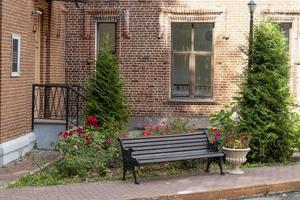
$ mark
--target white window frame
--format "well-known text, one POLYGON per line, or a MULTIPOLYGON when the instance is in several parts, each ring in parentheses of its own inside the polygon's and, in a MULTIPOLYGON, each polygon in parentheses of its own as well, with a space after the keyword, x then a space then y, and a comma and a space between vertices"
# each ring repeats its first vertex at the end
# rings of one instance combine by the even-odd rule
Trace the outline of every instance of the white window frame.
POLYGON ((20 59, 21 49, 20 51, 21 45, 21 36, 17 34, 13 33, 12 34, 11 49, 11 76, 14 77, 19 77, 20 75, 20 59), (13 40, 18 40, 18 53, 17 68, 17 72, 13 72, 12 70, 13 66, 12 67, 13 63, 13 40))

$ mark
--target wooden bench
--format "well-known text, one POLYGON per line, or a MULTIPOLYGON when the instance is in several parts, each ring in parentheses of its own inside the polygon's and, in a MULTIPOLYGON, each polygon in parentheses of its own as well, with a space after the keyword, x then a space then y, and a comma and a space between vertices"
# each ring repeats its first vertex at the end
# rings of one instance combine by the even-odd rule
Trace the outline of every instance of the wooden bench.
POLYGON ((224 153, 218 151, 215 145, 210 144, 207 135, 207 130, 199 130, 193 133, 187 134, 178 135, 162 136, 140 137, 134 138, 118 138, 122 149, 123 165, 123 180, 125 180, 126 174, 128 170, 132 173, 135 183, 139 184, 136 177, 135 167, 139 166, 143 164, 176 161, 189 160, 203 158, 208 158, 206 172, 209 172, 209 167, 212 162, 216 162, 219 166, 221 175, 225 175, 222 168, 222 158, 224 157, 224 153))

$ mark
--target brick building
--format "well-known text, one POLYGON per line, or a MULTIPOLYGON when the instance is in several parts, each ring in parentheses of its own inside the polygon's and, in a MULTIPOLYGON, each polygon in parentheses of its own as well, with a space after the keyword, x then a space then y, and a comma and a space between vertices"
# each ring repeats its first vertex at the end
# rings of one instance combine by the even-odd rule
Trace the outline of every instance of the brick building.
MULTIPOLYGON (((248 0, 165 0, 116 0, 112 1, 104 0, 87 0, 85 4, 81 4, 79 9, 72 3, 66 3, 66 82, 71 83, 84 83, 94 68, 95 55, 101 46, 106 34, 110 37, 111 48, 118 56, 123 81, 130 105, 131 116, 141 120, 148 116, 154 117, 168 115, 193 116, 206 116, 213 111, 217 110, 224 102, 229 101, 238 89, 237 85, 240 81, 238 77, 248 62, 239 49, 240 45, 248 45, 247 36, 249 32, 249 15, 248 0)), ((280 23, 289 40, 289 46, 292 68, 290 82, 291 90, 297 101, 300 102, 300 67, 300 30, 300 3, 296 0, 256 0, 255 23, 267 18, 271 18, 280 23)))
POLYGON ((36 137, 32 134, 31 120, 32 83, 60 82, 65 82, 64 61, 64 55, 65 39, 64 23, 65 11, 63 2, 40 0, 0 0, 0 65, 1 63, 0 73, 0 166, 9 162, 19 157, 32 148, 36 137))
MULTIPOLYGON (((238 89, 239 77, 247 63, 246 58, 238 48, 242 45, 248 45, 247 36, 249 32, 249 19, 248 0, 86 0, 82 0, 78 7, 70 0, 1 0, 0 5, 0 64, 0 165, 7 163, 21 153, 30 149, 35 139, 35 134, 31 131, 32 83, 70 83, 83 85, 95 67, 94 61, 96 53, 101 47, 105 37, 109 39, 111 48, 118 57, 121 74, 130 107, 134 127, 149 117, 156 118, 168 115, 195 117, 201 125, 205 125, 208 114, 219 109, 227 101, 231 100, 238 89)), ((291 65, 290 87, 296 101, 300 103, 300 0, 256 0, 255 23, 267 18, 271 18, 280 23, 283 31, 288 39, 291 65)))

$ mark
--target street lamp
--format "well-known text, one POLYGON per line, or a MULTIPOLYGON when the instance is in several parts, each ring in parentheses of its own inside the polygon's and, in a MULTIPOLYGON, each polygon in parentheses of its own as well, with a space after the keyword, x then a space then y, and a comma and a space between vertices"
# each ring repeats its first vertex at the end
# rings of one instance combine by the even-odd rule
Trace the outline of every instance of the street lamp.
POLYGON ((250 0, 248 4, 248 6, 250 14, 250 24, 249 41, 249 53, 248 68, 250 68, 252 64, 252 60, 251 59, 252 55, 252 51, 253 37, 253 16, 255 11, 256 5, 255 1, 254 0, 250 0))

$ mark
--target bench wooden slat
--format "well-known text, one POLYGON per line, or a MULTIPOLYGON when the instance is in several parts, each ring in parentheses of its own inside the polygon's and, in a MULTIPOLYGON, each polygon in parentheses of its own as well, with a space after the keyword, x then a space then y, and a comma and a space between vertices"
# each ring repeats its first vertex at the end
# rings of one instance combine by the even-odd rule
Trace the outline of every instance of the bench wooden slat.
POLYGON ((134 156, 137 155, 151 154, 160 153, 172 152, 185 151, 196 150, 200 150, 207 149, 207 147, 205 146, 189 146, 185 147, 176 147, 172 148, 158 149, 139 150, 135 150, 132 155, 134 156))
POLYGON ((224 155, 223 153, 213 153, 209 154, 202 154, 198 155, 184 156, 172 157, 166 158, 148 159, 138 159, 139 163, 144 164, 156 163, 163 162, 175 161, 186 160, 196 159, 203 158, 221 157, 225 156, 224 155))
POLYGON ((186 140, 180 140, 168 141, 164 141, 148 142, 139 143, 129 144, 123 144, 124 148, 128 148, 130 147, 134 149, 136 147, 154 146, 158 146, 174 144, 185 144, 194 143, 198 142, 198 143, 202 142, 206 142, 207 145, 207 140, 199 139, 188 139, 186 140))
POLYGON ((207 149, 203 149, 201 150, 195 150, 176 152, 168 152, 152 154, 137 155, 133 155, 133 158, 140 159, 146 159, 151 158, 149 159, 156 158, 162 158, 175 157, 182 156, 199 155, 212 153, 207 149))
POLYGON ((160 136, 158 137, 136 138, 123 139, 123 141, 122 141, 124 145, 127 144, 137 143, 146 142, 166 141, 180 140, 193 139, 199 138, 207 140, 206 139, 206 135, 204 134, 190 134, 185 137, 183 136, 175 137, 177 136, 171 137, 164 137, 160 136))
MULTIPOLYGON (((171 148, 184 147, 191 147, 198 146, 196 147, 201 146, 201 147, 203 146, 207 146, 207 142, 194 142, 190 143, 174 144, 157 145, 155 146, 144 146, 134 147, 135 152, 138 151, 146 150, 163 149, 171 148)), ((130 148, 128 146, 128 148, 124 147, 126 149, 130 148)))

